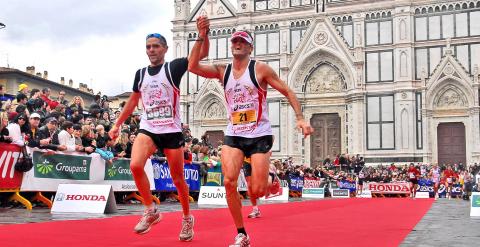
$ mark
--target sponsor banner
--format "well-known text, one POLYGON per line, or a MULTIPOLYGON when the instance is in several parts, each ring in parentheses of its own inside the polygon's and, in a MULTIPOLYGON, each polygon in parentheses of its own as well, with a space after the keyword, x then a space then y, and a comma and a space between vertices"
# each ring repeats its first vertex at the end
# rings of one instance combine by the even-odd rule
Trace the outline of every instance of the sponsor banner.
POLYGON ((480 216, 480 192, 472 192, 471 199, 470 216, 480 216))
POLYGON ((350 190, 348 189, 333 189, 332 192, 332 198, 349 198, 350 196, 350 190))
MULTIPOLYGON (((462 194, 462 186, 459 184, 453 184, 452 187, 451 196, 454 197, 460 197, 462 194)), ((447 188, 444 183, 439 185, 438 193, 440 198, 446 198, 447 194, 447 188)))
POLYGON ((426 198, 430 198, 429 192, 416 192, 415 197, 416 198, 420 198, 424 199, 426 198))
POLYGON ((372 193, 389 194, 408 194, 410 193, 409 184, 408 182, 386 183, 380 183, 370 182, 363 186, 372 192, 372 193))
POLYGON ((322 181, 321 179, 304 178, 303 184, 303 188, 320 188, 322 181))
POLYGON ((240 191, 248 191, 247 182, 244 174, 244 170, 242 169, 241 168, 240 173, 237 182, 237 190, 240 191))
POLYGON ((302 191, 303 187, 303 178, 298 176, 294 176, 292 175, 291 174, 290 179, 289 189, 293 191, 302 191))
POLYGON ((89 174, 90 172, 91 157, 85 156, 79 156, 58 154, 52 155, 43 152, 33 151, 34 176, 38 178, 64 179, 83 180, 89 180, 90 178, 89 174))
POLYGON ((52 207, 51 212, 54 213, 111 213, 117 211, 115 199, 111 185, 99 185, 77 184, 59 184, 52 207))
POLYGON ((364 190, 360 193, 356 195, 358 196, 355 197, 360 198, 372 198, 372 192, 369 190, 364 190))
MULTIPOLYGON (((34 163, 34 167, 28 172, 24 174, 21 187, 21 191, 56 191, 60 184, 102 184, 111 185, 114 191, 137 191, 137 188, 129 173, 129 159, 120 159, 116 161, 110 166, 101 158, 99 154, 95 153, 89 154, 72 152, 68 153, 61 152, 57 152, 53 154, 44 155, 44 150, 37 149, 29 150, 30 154, 33 152, 38 163, 34 163), (89 173, 88 175, 82 174, 80 175, 76 174, 72 176, 71 174, 81 170, 75 164, 79 162, 83 168, 83 160, 85 160, 87 169, 89 173), (70 163, 60 165, 52 163, 56 161, 66 161, 70 163), (73 164, 72 169, 68 164, 73 164), (59 171, 56 170, 58 165, 59 171)), ((155 187, 153 177, 153 171, 151 161, 147 160, 144 168, 150 183, 150 189, 154 191, 155 187)))
POLYGON ((198 200, 198 205, 222 205, 227 206, 225 187, 221 186, 201 186, 199 195, 198 200))
POLYGON ((341 189, 347 189, 351 192, 355 192, 356 190, 356 183, 351 181, 343 180, 342 181, 338 181, 338 187, 341 189))
MULTIPOLYGON (((165 162, 161 162, 157 160, 152 160, 152 164, 154 176, 155 186, 155 190, 160 191, 176 191, 176 188, 173 182, 168 164, 165 162)), ((197 191, 200 189, 199 164, 184 164, 184 177, 190 191, 197 191)))
POLYGON ((223 186, 223 182, 222 184, 223 179, 222 179, 223 177, 221 172, 211 172, 209 171, 207 175, 207 181, 205 185, 208 186, 223 186))
POLYGON ((21 154, 21 150, 19 146, 12 144, 0 143, 0 189, 13 189, 20 188, 22 181, 23 173, 19 172, 14 169, 16 163, 21 154))
POLYGON ((288 201, 289 195, 289 188, 287 187, 281 187, 277 194, 271 194, 267 196, 269 197, 264 197, 260 198, 261 200, 272 201, 288 201))
POLYGON ((325 189, 323 188, 306 188, 304 187, 302 191, 302 198, 319 198, 323 199, 325 194, 325 189))

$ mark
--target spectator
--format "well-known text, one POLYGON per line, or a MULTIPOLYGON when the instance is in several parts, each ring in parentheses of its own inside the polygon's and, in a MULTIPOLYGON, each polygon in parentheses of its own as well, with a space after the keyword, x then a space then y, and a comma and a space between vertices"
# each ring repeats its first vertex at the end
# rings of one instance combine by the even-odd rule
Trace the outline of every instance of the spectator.
POLYGON ((48 139, 48 145, 44 148, 46 148, 57 151, 63 151, 67 149, 68 148, 64 145, 59 145, 57 128, 58 121, 57 119, 52 117, 45 120, 45 126, 41 127, 39 131, 38 132, 38 136, 39 140, 48 139))
POLYGON ((43 113, 40 113, 44 104, 43 100, 40 97, 40 91, 37 89, 32 89, 32 90, 30 93, 30 98, 27 102, 27 107, 30 113, 31 112, 36 112, 40 114, 41 116, 45 116, 44 115, 43 113))
POLYGON ((108 135, 105 135, 104 139, 105 143, 105 146, 103 147, 99 147, 98 145, 95 151, 95 152, 99 154, 109 165, 113 164, 113 162, 115 155, 113 152, 113 148, 114 142, 108 135))
POLYGON ((9 136, 10 136, 12 140, 12 144, 14 144, 22 147, 23 146, 25 145, 24 135, 27 131, 28 129, 27 118, 25 114, 12 114, 10 115, 14 116, 11 122, 7 127, 9 132, 9 136))
POLYGON ((57 101, 58 103, 66 106, 68 105, 68 101, 65 98, 66 92, 64 90, 60 90, 59 93, 58 98, 57 96, 57 101))
POLYGON ((103 125, 97 125, 96 127, 97 139, 96 137, 97 148, 103 148, 106 146, 106 142, 108 134, 107 134, 103 125))
POLYGON ((13 142, 12 141, 12 139, 9 135, 9 132, 7 128, 8 122, 8 116, 6 112, 0 112, 0 142, 9 143, 13 142))
POLYGON ((82 140, 82 146, 85 147, 85 152, 90 153, 94 152, 96 148, 96 144, 95 135, 92 129, 87 125, 86 125, 82 126, 81 138, 82 140))
POLYGON ((82 149, 82 146, 77 146, 75 142, 75 138, 73 135, 74 131, 73 127, 73 123, 69 121, 65 121, 62 125, 62 129, 58 134, 58 144, 66 146, 66 150, 64 151, 71 152, 78 151, 82 149))
POLYGON ((50 140, 49 138, 41 139, 40 139, 38 133, 39 135, 40 115, 37 113, 32 113, 30 116, 29 120, 29 124, 30 128, 29 131, 27 131, 25 139, 26 139, 27 143, 28 146, 31 147, 44 148, 49 144, 50 140))
POLYGON ((129 142, 128 137, 128 133, 122 131, 120 135, 115 142, 113 150, 117 157, 122 157, 122 158, 126 156, 126 150, 128 142, 129 142))
POLYGON ((50 88, 46 87, 42 89, 42 92, 40 96, 43 101, 47 103, 47 105, 51 108, 49 109, 54 109, 58 104, 59 103, 55 101, 50 98, 51 91, 50 88))
POLYGON ((70 106, 70 108, 76 107, 75 108, 78 110, 79 114, 84 114, 84 103, 83 98, 79 96, 75 96, 73 99, 73 103, 70 106))
POLYGON ((131 154, 134 141, 136 137, 136 134, 135 133, 131 133, 129 136, 129 142, 127 144, 126 151, 125 149, 126 154, 125 158, 131 158, 131 154))
POLYGON ((100 124, 104 126, 106 132, 108 132, 109 131, 111 127, 110 116, 109 112, 106 110, 101 113, 101 117, 98 122, 98 124, 100 124))
POLYGON ((18 92, 17 94, 23 93, 22 94, 28 95, 28 85, 24 83, 23 83, 21 84, 20 84, 18 88, 18 92))

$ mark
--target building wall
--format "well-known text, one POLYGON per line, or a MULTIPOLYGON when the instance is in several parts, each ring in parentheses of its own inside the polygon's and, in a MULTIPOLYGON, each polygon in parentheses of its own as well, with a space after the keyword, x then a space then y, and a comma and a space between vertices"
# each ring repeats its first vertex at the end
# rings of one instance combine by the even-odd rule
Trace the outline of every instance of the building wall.
MULTIPOLYGON (((315 1, 274 1, 238 0, 236 6, 231 6, 228 1, 199 1, 198 5, 189 11, 190 1, 176 1, 176 15, 173 21, 175 56, 187 56, 196 36, 195 17, 206 12, 211 20, 211 49, 215 50, 205 62, 226 63, 230 61, 228 45, 228 36, 236 30, 246 29, 252 32, 255 38, 255 58, 269 63, 298 95, 308 122, 315 114, 337 113, 341 120, 341 153, 359 154, 372 163, 391 162, 438 162, 437 125, 444 122, 463 122, 466 130, 466 163, 480 162, 479 143, 478 65, 480 61, 480 7, 480 1, 445 1, 441 3, 432 0, 368 1, 326 1, 326 6, 315 6, 315 1)), ((211 109, 219 109, 225 101, 217 80, 206 80, 190 75, 184 77, 182 85, 182 105, 184 122, 189 122, 194 134, 200 135, 207 130, 224 130, 226 126, 226 112, 212 113, 211 109)), ((284 97, 273 90, 269 90, 268 102, 281 104, 278 111, 269 114, 279 117, 276 140, 280 146, 272 153, 275 158, 293 156, 299 162, 309 163, 313 154, 310 149, 312 138, 303 139, 295 129, 294 113, 284 97)))

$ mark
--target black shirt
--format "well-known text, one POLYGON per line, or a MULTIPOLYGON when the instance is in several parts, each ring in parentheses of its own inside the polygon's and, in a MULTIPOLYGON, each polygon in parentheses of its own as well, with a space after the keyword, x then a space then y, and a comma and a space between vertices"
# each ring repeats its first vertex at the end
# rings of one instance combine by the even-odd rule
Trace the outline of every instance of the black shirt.
MULTIPOLYGON (((170 71, 174 85, 178 88, 179 88, 181 79, 184 74, 188 69, 188 59, 186 58, 177 58, 170 62, 170 71)), ((163 65, 163 64, 154 67, 148 66, 147 70, 149 75, 153 76, 159 73, 163 65)), ((133 90, 135 92, 139 92, 138 84, 139 84, 141 69, 140 69, 136 72, 134 81, 133 90)))

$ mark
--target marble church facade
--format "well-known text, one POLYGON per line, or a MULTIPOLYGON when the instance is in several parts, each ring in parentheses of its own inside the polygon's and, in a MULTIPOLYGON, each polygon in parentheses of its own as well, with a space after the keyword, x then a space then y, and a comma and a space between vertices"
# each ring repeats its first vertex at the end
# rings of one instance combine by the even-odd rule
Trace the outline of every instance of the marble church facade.
MULTIPOLYGON (((302 104, 305 117, 316 129, 315 134, 305 140, 295 128, 295 116, 285 97, 274 90, 268 89, 269 111, 275 136, 273 159, 293 156, 296 162, 316 165, 329 155, 349 153, 362 155, 368 163, 407 162, 471 163, 480 162, 479 87, 480 41, 480 1, 475 1, 389 0, 381 1, 359 0, 327 0, 323 1, 305 0, 201 0, 193 7, 188 0, 175 0, 175 17, 173 21, 173 42, 170 46, 176 57, 187 56, 197 37, 195 20, 198 15, 208 15, 211 21, 209 58, 204 63, 228 63, 231 59, 228 37, 236 30, 250 30, 254 37, 254 57, 271 65, 279 75, 296 93, 302 104)), ((206 79, 190 74, 183 79, 181 100, 183 121, 189 124, 195 137, 207 132, 213 140, 222 138, 227 119, 222 87, 217 80, 206 79)))

